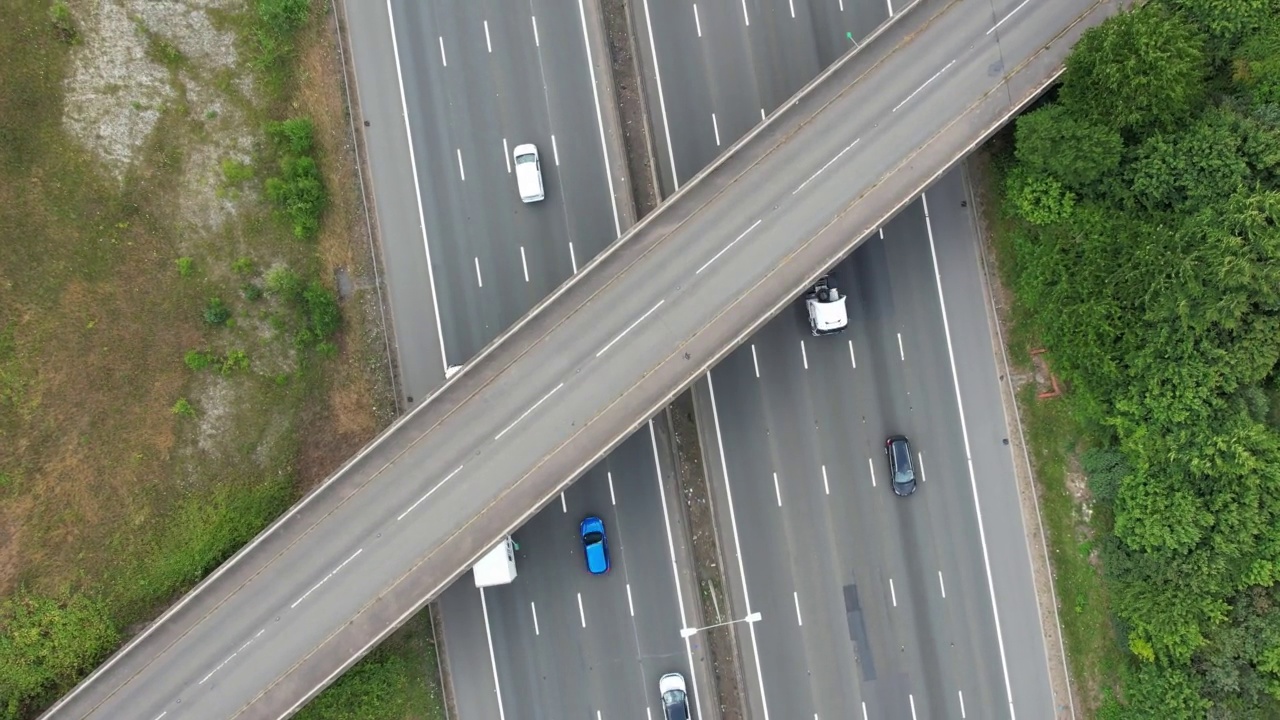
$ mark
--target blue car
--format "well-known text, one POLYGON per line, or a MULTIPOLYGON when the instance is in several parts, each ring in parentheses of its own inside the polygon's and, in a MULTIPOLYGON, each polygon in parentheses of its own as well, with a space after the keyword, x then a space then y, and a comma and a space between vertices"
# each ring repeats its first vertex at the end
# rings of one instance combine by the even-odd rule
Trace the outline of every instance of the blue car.
POLYGON ((608 572, 610 563, 604 524, 600 517, 590 516, 581 522, 580 529, 583 544, 587 567, 592 574, 600 575, 608 572))

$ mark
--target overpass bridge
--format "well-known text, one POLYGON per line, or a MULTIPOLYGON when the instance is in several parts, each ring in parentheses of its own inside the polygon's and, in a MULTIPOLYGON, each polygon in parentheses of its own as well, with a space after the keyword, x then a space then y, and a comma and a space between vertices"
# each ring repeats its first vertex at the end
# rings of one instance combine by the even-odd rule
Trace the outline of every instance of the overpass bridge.
POLYGON ((280 718, 293 712, 471 566, 498 538, 513 530, 772 316, 790 306, 814 278, 833 265, 1048 85, 1079 33, 1116 11, 1116 0, 915 0, 860 47, 835 64, 489 346, 440 390, 384 433, 51 708, 45 718, 160 719, 280 718))

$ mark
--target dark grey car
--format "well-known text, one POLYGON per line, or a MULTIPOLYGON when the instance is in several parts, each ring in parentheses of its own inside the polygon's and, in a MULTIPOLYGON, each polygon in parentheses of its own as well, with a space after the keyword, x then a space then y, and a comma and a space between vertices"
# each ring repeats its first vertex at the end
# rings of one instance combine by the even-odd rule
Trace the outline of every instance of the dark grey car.
POLYGON ((916 491, 916 481, 908 438, 901 435, 888 437, 885 444, 885 451, 888 458, 892 490, 899 496, 907 496, 916 491))

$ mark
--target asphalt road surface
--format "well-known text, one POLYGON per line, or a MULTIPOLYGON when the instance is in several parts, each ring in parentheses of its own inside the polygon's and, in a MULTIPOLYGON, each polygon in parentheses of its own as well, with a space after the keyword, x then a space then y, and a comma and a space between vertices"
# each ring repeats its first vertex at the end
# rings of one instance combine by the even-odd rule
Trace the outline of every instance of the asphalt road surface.
MULTIPOLYGON (((952 316, 965 342, 956 361, 968 371, 969 425, 984 431, 1005 429, 979 268, 974 220, 961 205, 966 190, 959 171, 946 175, 933 190, 942 260, 936 269, 922 202, 914 203, 834 272, 839 287, 851 296, 852 327, 837 339, 811 337, 801 305, 779 316, 714 370, 726 472, 713 473, 721 483, 730 481, 742 538, 723 537, 724 547, 741 549, 751 606, 737 608, 739 617, 758 610, 769 620, 740 635, 747 652, 760 649, 760 676, 747 678, 759 716, 905 718, 957 715, 963 707, 979 717, 1007 716, 1006 679, 1024 716, 1052 717, 1054 708, 1042 632, 1013 632, 1004 643, 1017 661, 1009 671, 996 629, 975 503, 965 471, 967 441, 957 408, 946 329, 933 279, 936 270, 953 289, 952 316), (883 444, 887 434, 914 436, 918 462, 949 480, 910 509, 887 492, 883 444), (880 491, 866 478, 878 470, 880 491)), ((649 111, 672 152, 660 155, 661 177, 669 189, 693 175, 853 44, 872 28, 893 10, 881 0, 771 0, 750 6, 653 3, 640 11, 650 97, 660 96, 653 66, 681 68, 649 111)), ((996 568, 1002 614, 1037 628, 1037 609, 1008 447, 998 439, 975 458, 990 505, 1003 511, 988 518, 989 534, 1002 552, 996 568)))
MULTIPOLYGON (((427 3, 392 1, 389 16, 354 39, 370 52, 390 44, 397 56, 432 265, 429 284, 404 275, 389 277, 390 290, 410 299, 391 303, 396 333, 410 349, 442 327, 449 364, 461 364, 614 239, 621 219, 612 203, 582 16, 576 3, 531 3, 515 12, 499 3, 427 3), (541 146, 547 200, 527 205, 518 198, 509 160, 511 148, 527 141, 541 146), (411 308, 433 303, 438 295, 439 325, 426 321, 411 308)), ((459 718, 568 717, 590 697, 606 716, 626 715, 626 704, 656 695, 656 674, 631 673, 635 688, 608 672, 583 672, 583 667, 657 664, 657 672, 689 671, 673 574, 666 563, 651 573, 652 561, 669 557, 654 456, 646 429, 618 450, 627 461, 605 460, 602 472, 590 472, 520 530, 519 578, 513 585, 480 593, 466 574, 441 596, 443 636, 459 718), (555 610, 574 604, 573 586, 597 617, 633 617, 634 636, 646 638, 643 644, 610 642, 596 648, 578 632, 557 627, 555 610), (587 511, 605 515, 608 532, 620 548, 623 528, 629 529, 631 552, 614 552, 615 572, 601 580, 588 577, 580 559, 577 525, 587 511), (599 591, 636 572, 646 579, 640 591, 599 591), (549 632, 542 637, 529 621, 541 604, 549 632), (615 691, 621 685, 636 691, 625 696, 615 691)), ((385 238, 390 267, 420 268, 427 256, 419 237, 385 238)), ((409 388, 435 387, 443 376, 437 367, 430 374, 401 380, 409 388)), ((391 168, 374 167, 375 177, 410 163, 389 157, 391 168)), ((375 67, 365 65, 361 80, 379 76, 375 67)), ((598 627, 589 639, 611 637, 598 627)))
POLYGON ((1036 92, 1052 76, 1078 32, 1110 15, 1114 6, 1083 1, 1027 4, 1009 20, 990 16, 991 0, 918 0, 922 4, 777 115, 700 181, 685 188, 514 327, 441 389, 188 595, 50 712, 66 716, 219 718, 287 714, 468 568, 495 540, 518 526, 695 378, 803 289, 816 268, 833 262, 1036 92))

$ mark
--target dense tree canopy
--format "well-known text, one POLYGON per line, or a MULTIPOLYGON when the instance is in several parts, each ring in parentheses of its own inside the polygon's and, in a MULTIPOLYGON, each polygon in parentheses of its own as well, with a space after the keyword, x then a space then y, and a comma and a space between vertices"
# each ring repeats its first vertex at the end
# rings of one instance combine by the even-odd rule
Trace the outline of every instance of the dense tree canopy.
POLYGON ((1104 711, 1106 718, 1280 718, 1280 319, 1280 2, 1273 0, 1155 0, 1085 33, 1071 57, 1057 98, 1018 119, 1004 173, 1004 208, 1013 219, 1013 289, 1071 391, 1070 400, 1098 447, 1083 459, 1096 500, 1111 509, 1102 558, 1118 621, 1133 659, 1122 693, 1104 711))

